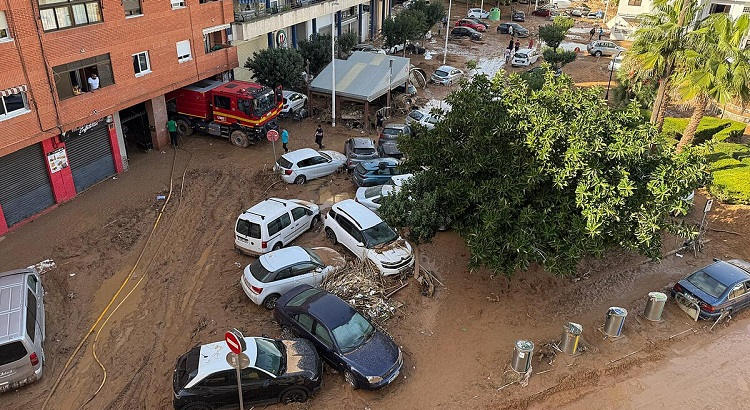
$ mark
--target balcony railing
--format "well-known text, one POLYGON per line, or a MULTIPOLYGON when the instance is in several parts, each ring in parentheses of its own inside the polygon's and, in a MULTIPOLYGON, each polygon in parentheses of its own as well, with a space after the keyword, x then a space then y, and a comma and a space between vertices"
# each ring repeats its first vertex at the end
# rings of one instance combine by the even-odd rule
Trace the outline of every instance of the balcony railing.
MULTIPOLYGON (((242 0, 235 4, 235 22, 250 22, 286 12, 292 10, 306 7, 325 2, 331 0, 283 0, 271 2, 271 7, 266 7, 265 1, 242 0)), ((342 22, 356 15, 347 10, 342 10, 342 22)))

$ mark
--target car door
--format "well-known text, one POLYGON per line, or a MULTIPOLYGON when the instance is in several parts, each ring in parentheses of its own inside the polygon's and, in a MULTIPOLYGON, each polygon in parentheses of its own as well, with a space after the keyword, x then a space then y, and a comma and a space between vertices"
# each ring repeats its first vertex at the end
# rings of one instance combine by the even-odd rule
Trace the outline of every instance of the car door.
POLYGON ((313 336, 313 342, 319 350, 327 352, 328 360, 329 364, 337 370, 342 371, 348 370, 348 366, 346 366, 344 361, 334 342, 330 332, 322 323, 316 320, 314 324, 313 336))
POLYGON ((294 286, 297 286, 303 284, 314 286, 316 285, 315 281, 316 279, 314 274, 315 270, 318 266, 311 262, 301 262, 290 267, 291 275, 294 280, 294 286))
POLYGON ((325 163, 326 165, 327 161, 321 156, 317 155, 309 159, 310 165, 310 173, 312 176, 312 178, 318 178, 322 176, 326 175, 325 163))
POLYGON ((336 219, 344 233, 339 240, 342 244, 354 254, 361 259, 363 259, 365 255, 364 250, 364 246, 362 246, 362 235, 358 228, 349 220, 341 214, 337 214, 336 219))
POLYGON ((278 227, 281 233, 282 242, 285 246, 292 242, 295 237, 293 234, 293 227, 291 222, 291 218, 289 212, 285 212, 275 220, 278 223, 278 227))
MULTIPOLYGON (((279 386, 274 382, 273 378, 264 372, 252 367, 248 367, 241 370, 241 381, 243 393, 243 401, 248 404, 255 402, 271 400, 279 396, 280 392, 278 389, 279 386)), ((233 376, 231 379, 236 380, 233 376)))
POLYGON ((308 179, 315 179, 311 165, 311 158, 307 158, 297 162, 297 173, 300 175, 304 175, 308 179))
POLYGON ((234 404, 238 402, 238 396, 235 372, 237 371, 233 369, 231 370, 220 371, 207 376, 200 382, 196 386, 197 393, 202 399, 215 405, 221 405, 234 404))
POLYGON ((44 321, 44 312, 42 298, 43 297, 39 280, 34 274, 29 274, 27 277, 27 282, 28 290, 30 291, 27 308, 29 312, 28 320, 33 320, 33 324, 31 323, 27 324, 27 329, 29 334, 32 339, 36 349, 43 357, 43 341, 45 336, 44 321), (33 330, 28 328, 33 326, 33 330))
POLYGON ((747 306, 750 301, 750 294, 748 291, 747 282, 742 282, 735 285, 729 293, 728 296, 728 307, 731 307, 734 313, 743 308, 747 306))
POLYGON ((392 174, 391 173, 392 167, 386 165, 385 167, 379 168, 374 171, 375 184, 385 184, 390 178, 392 174))
POLYGON ((291 210, 293 231, 292 235, 292 239, 296 238, 304 232, 310 226, 311 220, 311 214, 313 213, 306 208, 301 206, 297 206, 291 210))

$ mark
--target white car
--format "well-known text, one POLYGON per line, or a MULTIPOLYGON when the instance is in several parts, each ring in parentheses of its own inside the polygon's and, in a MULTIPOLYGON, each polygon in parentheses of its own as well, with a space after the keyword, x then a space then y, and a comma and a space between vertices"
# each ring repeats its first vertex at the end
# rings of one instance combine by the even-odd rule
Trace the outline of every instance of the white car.
POLYGON ((467 17, 473 18, 484 19, 485 19, 489 18, 490 12, 482 9, 480 8, 471 8, 468 10, 467 17))
POLYGON ((309 180, 326 176, 331 174, 341 169, 346 162, 346 156, 339 152, 328 150, 317 151, 311 148, 304 148, 298 150, 292 151, 281 156, 277 161, 274 167, 281 175, 282 180, 287 183, 303 184, 309 180))
POLYGON ((298 246, 286 247, 261 256, 253 263, 246 266, 243 272, 240 282, 243 290, 253 303, 261 305, 270 310, 274 308, 279 297, 289 290, 301 284, 307 284, 311 286, 318 286, 329 273, 341 268, 345 265, 345 259, 335 250, 325 247, 318 247, 310 249, 298 246))
POLYGON ((404 174, 391 177, 388 184, 374 186, 372 187, 362 187, 357 189, 355 197, 356 201, 372 211, 377 212, 383 197, 399 192, 404 182, 411 178, 413 174, 404 174))
POLYGON ((513 56, 511 63, 513 67, 525 66, 529 66, 537 62, 540 56, 539 51, 535 48, 525 48, 523 49, 519 49, 513 56))
POLYGON ((451 85, 459 80, 463 74, 462 70, 450 66, 445 65, 438 67, 431 77, 432 82, 444 85, 451 85))
POLYGON ((409 125, 418 124, 423 126, 428 129, 433 129, 439 120, 435 116, 431 115, 428 111, 424 110, 413 110, 407 115, 405 123, 409 125))
POLYGON ((269 198, 255 205, 247 210, 238 217, 235 226, 235 248, 243 253, 253 255, 260 255, 272 250, 280 249, 314 226, 320 219, 319 208, 316 204, 301 200, 291 200, 276 198, 269 198))
POLYGON ((619 70, 622 64, 623 60, 625 56, 621 55, 618 55, 609 63, 608 68, 609 71, 615 71, 619 70))
POLYGON ((298 111, 306 105, 307 101, 307 97, 303 94, 293 91, 283 90, 283 106, 281 112, 283 114, 291 114, 298 111))
POLYGON ((372 262, 382 275, 396 275, 413 266, 414 260, 411 246, 381 219, 377 214, 351 199, 347 199, 334 204, 326 216, 324 224, 327 239, 333 244, 340 243, 361 260, 372 262))

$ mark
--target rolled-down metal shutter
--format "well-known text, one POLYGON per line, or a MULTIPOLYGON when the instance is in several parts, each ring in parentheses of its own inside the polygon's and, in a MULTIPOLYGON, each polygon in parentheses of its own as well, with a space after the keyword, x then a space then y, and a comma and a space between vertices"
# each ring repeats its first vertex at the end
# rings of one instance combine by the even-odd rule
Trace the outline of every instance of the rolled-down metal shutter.
POLYGON ((92 185, 114 174, 115 170, 108 129, 106 121, 100 120, 100 122, 92 127, 87 129, 83 132, 73 132, 65 141, 68 158, 76 191, 80 193, 92 185))
POLYGON ((0 158, 0 203, 7 225, 11 226, 49 207, 55 203, 47 169, 46 161, 40 144, 35 144, 0 158))

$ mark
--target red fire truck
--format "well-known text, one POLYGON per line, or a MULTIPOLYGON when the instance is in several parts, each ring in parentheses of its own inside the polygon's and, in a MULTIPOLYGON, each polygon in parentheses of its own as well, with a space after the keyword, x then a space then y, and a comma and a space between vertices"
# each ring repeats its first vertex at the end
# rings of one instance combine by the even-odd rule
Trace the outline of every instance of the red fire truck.
POLYGON ((276 119, 282 109, 283 101, 282 90, 280 86, 274 90, 256 83, 241 81, 222 82, 213 80, 204 80, 171 92, 166 95, 168 114, 177 122, 178 132, 182 135, 191 135, 195 129, 206 133, 227 138, 236 146, 245 147, 262 139, 268 130, 278 128, 276 119))

